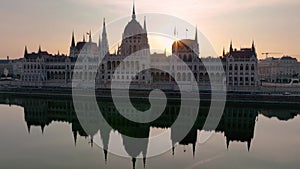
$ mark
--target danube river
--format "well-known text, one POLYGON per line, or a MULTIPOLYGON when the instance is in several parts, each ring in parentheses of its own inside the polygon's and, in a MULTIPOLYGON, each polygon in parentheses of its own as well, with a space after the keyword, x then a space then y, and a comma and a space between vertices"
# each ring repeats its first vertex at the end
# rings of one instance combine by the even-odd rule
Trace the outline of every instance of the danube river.
MULTIPOLYGON (((105 99, 98 101, 104 117, 112 128, 108 129, 101 128, 101 124, 97 124, 99 128, 92 134, 86 132, 82 127, 74 110, 72 98, 60 98, 54 97, 34 98, 6 95, 0 97, 0 131, 1 137, 0 152, 0 168, 7 169, 32 169, 37 168, 50 169, 54 168, 75 169, 114 169, 118 168, 127 169, 137 168, 157 169, 161 168, 171 169, 215 168, 216 169, 233 168, 254 169, 252 168, 277 169, 287 168, 292 169, 299 168, 300 164, 300 108, 292 105, 281 105, 243 104, 227 103, 218 127, 212 130, 202 129, 204 124, 209 104, 204 104, 200 107, 199 114, 193 127, 183 140, 177 140, 172 137, 172 131, 170 137, 164 141, 171 144, 176 143, 175 147, 158 156, 148 157, 146 152, 150 152, 147 142, 141 146, 137 146, 135 152, 131 151, 125 139, 119 136, 122 134, 146 138, 165 131, 169 130, 177 116, 178 104, 169 102, 164 113, 154 121, 148 124, 133 124, 117 114, 112 104, 105 99), (106 151, 99 147, 93 139, 99 139, 105 148, 116 147, 125 148, 130 158, 122 157, 106 151), (202 132, 214 134, 202 144, 200 136, 202 132), (144 158, 135 160, 136 154, 141 154, 144 158), (94 138, 95 132, 101 132, 99 138, 94 138), (114 139, 121 138, 119 142, 114 139)), ((147 103, 141 100, 137 102, 140 109, 147 109, 147 103)))

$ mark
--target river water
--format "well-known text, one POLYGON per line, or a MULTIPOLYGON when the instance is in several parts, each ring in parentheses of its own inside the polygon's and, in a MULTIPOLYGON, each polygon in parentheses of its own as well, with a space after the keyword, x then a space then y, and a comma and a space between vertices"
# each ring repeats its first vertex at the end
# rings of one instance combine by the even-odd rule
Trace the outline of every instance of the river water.
MULTIPOLYGON (((161 168, 168 169, 219 168, 240 168, 244 169, 261 168, 268 169, 299 168, 300 164, 300 111, 299 107, 289 106, 227 103, 222 118, 217 128, 213 130, 203 130, 203 126, 209 105, 204 105, 200 110, 194 126, 184 139, 179 141, 174 139, 172 135, 164 141, 171 144, 177 142, 176 146, 163 154, 152 157, 147 157, 150 148, 147 144, 140 146, 138 151, 145 159, 135 159, 135 154, 131 152, 128 144, 121 134, 134 135, 138 137, 149 137, 168 130, 176 118, 176 104, 170 104, 164 114, 158 120, 146 125, 133 125, 116 114, 112 104, 107 103, 101 104, 104 109, 104 115, 112 128, 104 131, 100 126, 98 131, 101 135, 95 138, 83 129, 74 110, 72 99, 68 98, 31 98, 18 96, 0 96, 0 133, 1 137, 0 152, 0 168, 7 169, 32 169, 37 168, 51 169, 55 168, 78 169, 86 168, 97 169, 114 169, 118 168, 127 169, 138 168, 157 169, 161 168), (108 152, 99 147, 92 139, 100 139, 106 148, 117 147, 123 148, 131 158, 122 157, 108 152), (200 132, 214 133, 208 140, 201 143, 200 132), (116 141, 117 137, 121 140, 116 141)), ((140 101, 138 105, 147 107, 147 103, 140 101)))

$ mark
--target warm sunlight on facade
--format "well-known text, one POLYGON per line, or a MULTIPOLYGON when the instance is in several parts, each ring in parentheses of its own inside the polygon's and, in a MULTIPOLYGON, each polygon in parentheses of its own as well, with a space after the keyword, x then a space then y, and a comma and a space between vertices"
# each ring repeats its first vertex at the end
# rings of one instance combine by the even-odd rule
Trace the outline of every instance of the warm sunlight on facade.
POLYGON ((168 37, 161 35, 153 35, 150 33, 149 37, 149 41, 151 46, 151 50, 154 50, 151 52, 162 52, 166 51, 167 56, 171 54, 172 52, 172 48, 171 50, 172 44, 173 43, 175 39, 176 41, 175 37, 171 38, 172 37, 168 37))

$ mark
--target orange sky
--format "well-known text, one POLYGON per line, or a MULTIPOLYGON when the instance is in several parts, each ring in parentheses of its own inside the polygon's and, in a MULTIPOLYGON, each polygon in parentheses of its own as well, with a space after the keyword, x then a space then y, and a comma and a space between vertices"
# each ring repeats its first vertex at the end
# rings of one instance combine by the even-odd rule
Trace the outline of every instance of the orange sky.
MULTIPOLYGON (((136 0, 137 13, 160 13, 172 15, 181 18, 194 25, 198 25, 198 29, 208 38, 217 52, 221 54, 224 46, 228 51, 229 44, 232 39, 235 48, 246 47, 250 47, 252 40, 255 40, 259 57, 262 57, 261 52, 280 52, 287 55, 297 55, 300 60, 300 2, 297 0, 254 0, 250 1, 232 0, 187 0, 183 1, 171 0, 166 1, 156 0, 136 0)), ((58 49, 61 53, 68 53, 71 37, 72 30, 75 30, 77 40, 82 38, 82 34, 90 30, 97 31, 101 26, 102 18, 106 17, 108 22, 112 21, 121 17, 131 15, 132 5, 132 0, 117 0, 111 1, 105 0, 101 1, 97 0, 29 0, 25 1, 13 0, 2 0, 0 8, 0 39, 1 43, 0 50, 0 58, 3 59, 7 56, 14 58, 22 57, 25 45, 27 45, 29 51, 36 51, 40 45, 51 53, 57 53, 58 49)), ((121 38, 122 31, 116 35, 109 35, 109 38, 121 38)), ((194 30, 188 32, 188 38, 194 38, 194 30)), ((185 32, 182 31, 178 34, 185 39, 185 32)), ((155 24, 155 21, 148 20, 148 25, 155 24)), ((174 29, 173 25, 170 25, 170 31, 174 29)), ((119 25, 123 28, 126 25, 119 25)))

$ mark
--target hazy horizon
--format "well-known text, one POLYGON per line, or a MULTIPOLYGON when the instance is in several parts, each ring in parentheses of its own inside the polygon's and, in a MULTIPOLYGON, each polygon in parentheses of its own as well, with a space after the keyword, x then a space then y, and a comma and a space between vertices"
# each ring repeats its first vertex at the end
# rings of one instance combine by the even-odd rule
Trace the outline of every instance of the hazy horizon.
MULTIPOLYGON (((194 25, 198 25, 198 30, 204 34, 212 44, 219 55, 222 54, 223 46, 228 51, 230 41, 232 40, 235 48, 246 47, 250 47, 253 39, 257 48, 258 57, 262 58, 261 52, 279 52, 283 54, 273 56, 278 57, 285 55, 290 55, 295 56, 300 59, 300 18, 299 1, 295 0, 282 1, 278 0, 254 0, 250 1, 230 0, 217 0, 213 1, 201 0, 171 1, 164 1, 154 0, 150 1, 142 0, 135 0, 137 14, 144 13, 160 13, 172 15, 185 20, 194 25)), ((118 18, 131 15, 132 7, 132 0, 99 1, 93 0, 29 0, 25 1, 9 0, 3 0, 0 9, 0 16, 2 23, 0 26, 1 34, 0 59, 5 59, 7 55, 11 58, 19 58, 23 56, 24 48, 26 44, 30 53, 37 50, 40 44, 43 50, 47 50, 51 53, 61 52, 68 55, 72 31, 75 31, 77 41, 82 39, 82 34, 90 30, 97 31, 102 25, 102 18, 105 17, 108 23, 118 18)), ((109 42, 113 35, 121 39, 122 31, 117 35, 108 34, 109 42)), ((194 30, 188 31, 188 38, 194 38, 194 30)), ((178 38, 185 38, 185 32, 181 31, 178 38)), ((147 20, 148 25, 152 25, 155 21, 147 20)), ((170 26, 169 30, 173 31, 174 27, 170 26)), ((98 43, 98 38, 93 40, 98 43)), ((123 29, 126 25, 120 25, 123 29)), ((141 24, 144 20, 139 20, 141 24)))

